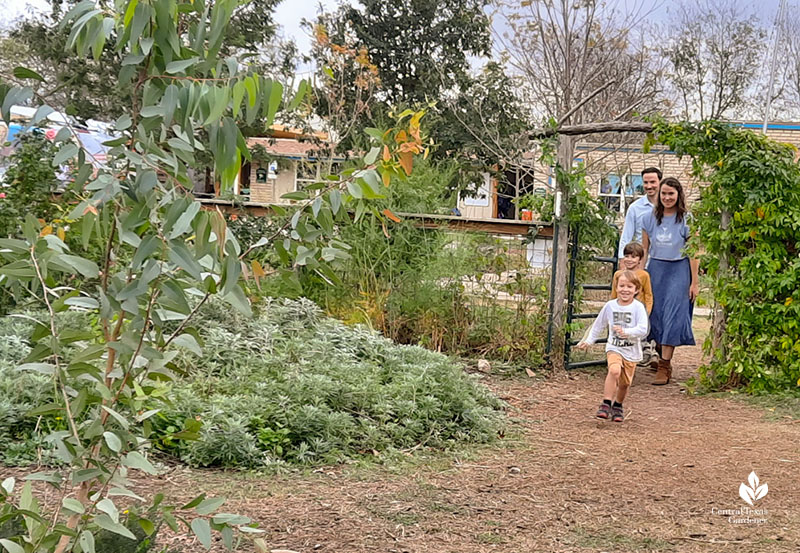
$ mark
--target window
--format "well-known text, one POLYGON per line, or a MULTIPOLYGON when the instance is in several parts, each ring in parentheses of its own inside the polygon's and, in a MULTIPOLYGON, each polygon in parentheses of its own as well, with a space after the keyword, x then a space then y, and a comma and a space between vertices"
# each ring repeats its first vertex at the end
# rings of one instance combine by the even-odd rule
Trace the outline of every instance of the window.
POLYGON ((535 184, 534 180, 535 176, 534 167, 532 163, 528 160, 524 160, 515 165, 505 170, 502 175, 498 177, 496 192, 497 206, 497 218, 506 219, 513 219, 521 217, 517 203, 519 198, 534 192, 535 184))
POLYGON ((644 195, 643 180, 640 174, 607 174, 600 179, 599 184, 598 195, 602 200, 605 206, 624 215, 631 203, 640 197, 644 195))
POLYGON ((620 210, 620 192, 621 176, 610 174, 603 177, 600 182, 599 196, 603 201, 604 205, 611 210, 620 210))
POLYGON ((320 178, 319 173, 319 163, 315 160, 298 160, 296 167, 296 189, 301 190, 312 184, 318 182, 320 178))
POLYGON ((242 165, 240 172, 239 181, 239 194, 248 198, 249 199, 250 195, 251 175, 252 167, 250 162, 247 162, 242 165))
POLYGON ((638 197, 644 195, 643 180, 642 175, 626 175, 626 188, 625 195, 632 197, 638 197))

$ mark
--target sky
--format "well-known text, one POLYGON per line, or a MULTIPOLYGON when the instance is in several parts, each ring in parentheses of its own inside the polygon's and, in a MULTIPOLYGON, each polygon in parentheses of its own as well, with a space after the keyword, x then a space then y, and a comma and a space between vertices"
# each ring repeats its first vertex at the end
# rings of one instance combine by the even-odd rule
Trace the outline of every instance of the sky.
MULTIPOLYGON (((294 39, 301 53, 309 52, 311 42, 310 37, 300 24, 303 19, 313 19, 320 5, 326 10, 331 10, 341 3, 354 3, 354 0, 283 0, 278 6, 275 13, 275 20, 281 27, 284 37, 294 39)), ((613 4, 623 11, 629 11, 637 7, 644 13, 648 13, 648 19, 657 22, 666 21, 675 9, 676 3, 672 0, 609 0, 606 4, 613 4)), ((47 0, 0 0, 0 28, 6 26, 18 17, 33 12, 46 12, 50 9, 47 0)), ((748 7, 757 5, 760 18, 771 26, 780 0, 760 0, 757 4, 743 0, 739 3, 748 7)), ((307 71, 308 67, 299 67, 300 72, 307 71)), ((790 4, 796 4, 796 0, 790 0, 790 4)), ((497 18, 496 25, 502 25, 497 18)), ((729 0, 716 0, 724 3, 729 0)), ((503 32, 501 27, 496 31, 503 32)))
MULTIPOLYGON (((313 19, 321 4, 326 11, 335 8, 342 0, 283 0, 276 9, 275 16, 276 22, 281 25, 286 36, 294 38, 303 53, 310 48, 310 37, 299 27, 302 19, 313 19)), ((12 22, 16 18, 31 12, 49 12, 49 3, 45 0, 0 0, 0 13, 2 17, 0 25, 5 26, 12 22)))
POLYGON ((282 28, 284 35, 288 38, 294 38, 300 52, 305 53, 310 49, 311 41, 307 31, 300 28, 300 23, 302 19, 313 20, 318 12, 319 5, 322 5, 325 11, 330 11, 342 2, 335 0, 283 0, 278 6, 275 13, 275 20, 282 28))

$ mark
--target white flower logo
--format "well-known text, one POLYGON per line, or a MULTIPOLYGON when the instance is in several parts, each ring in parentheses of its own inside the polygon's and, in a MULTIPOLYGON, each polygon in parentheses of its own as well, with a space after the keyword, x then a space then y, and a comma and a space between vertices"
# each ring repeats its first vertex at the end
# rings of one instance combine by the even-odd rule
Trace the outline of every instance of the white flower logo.
POLYGON ((768 494, 768 485, 765 483, 759 486, 759 479, 754 471, 749 474, 748 478, 749 486, 744 483, 740 484, 739 492, 740 496, 745 502, 751 506, 753 506, 753 502, 759 500, 768 494))

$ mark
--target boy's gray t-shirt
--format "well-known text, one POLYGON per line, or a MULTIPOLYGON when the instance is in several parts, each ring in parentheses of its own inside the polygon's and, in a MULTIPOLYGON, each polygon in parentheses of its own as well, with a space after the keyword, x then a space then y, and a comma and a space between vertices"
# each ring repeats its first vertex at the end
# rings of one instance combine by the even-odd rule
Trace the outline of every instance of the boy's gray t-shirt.
POLYGON ((585 340, 588 344, 594 344, 600 338, 604 329, 608 329, 608 340, 606 344, 606 352, 615 352, 619 354, 626 360, 633 362, 640 362, 642 358, 641 340, 649 333, 649 320, 645 307, 640 301, 635 299, 628 305, 620 305, 618 298, 609 301, 603 306, 591 328, 589 335, 585 340), (613 331, 615 325, 622 327, 628 336, 624 338, 613 331))
POLYGON ((676 215, 664 215, 660 226, 656 220, 655 213, 650 213, 643 217, 642 222, 643 229, 647 232, 650 241, 649 258, 667 261, 675 261, 687 257, 683 251, 690 234, 688 222, 690 216, 686 212, 681 222, 676 221, 676 215))

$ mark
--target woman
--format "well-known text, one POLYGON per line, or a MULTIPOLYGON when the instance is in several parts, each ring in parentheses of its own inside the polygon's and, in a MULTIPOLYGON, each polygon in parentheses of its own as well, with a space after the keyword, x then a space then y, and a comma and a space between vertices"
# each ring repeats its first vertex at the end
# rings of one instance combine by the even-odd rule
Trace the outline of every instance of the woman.
POLYGON ((661 349, 661 355, 653 385, 664 385, 669 382, 672 373, 671 360, 676 346, 695 344, 692 329, 693 303, 699 293, 698 278, 698 259, 688 259, 684 251, 690 232, 683 188, 676 178, 668 177, 661 180, 658 200, 653 212, 645 216, 642 221, 643 231, 642 241, 645 252, 645 263, 649 259, 648 271, 650 275, 653 294, 653 307, 650 317, 650 334, 647 340, 655 340, 661 349))

